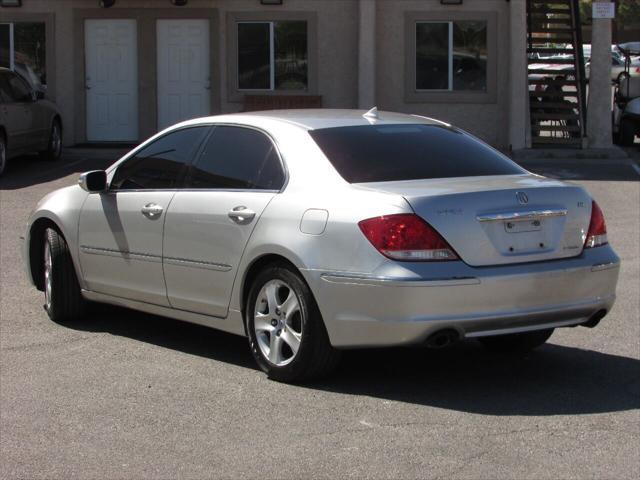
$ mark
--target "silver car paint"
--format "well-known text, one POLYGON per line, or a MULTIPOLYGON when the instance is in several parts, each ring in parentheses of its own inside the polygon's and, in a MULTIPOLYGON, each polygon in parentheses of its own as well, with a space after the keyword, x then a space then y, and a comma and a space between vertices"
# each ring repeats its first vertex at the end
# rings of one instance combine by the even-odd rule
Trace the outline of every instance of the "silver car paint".
MULTIPOLYGON (((609 311, 613 305, 620 261, 609 245, 581 251, 591 212, 590 196, 580 187, 526 173, 521 175, 353 185, 345 183, 307 133, 309 129, 333 126, 367 125, 375 121, 361 117, 364 112, 325 110, 300 112, 289 111, 226 115, 183 122, 147 140, 139 149, 168 131, 190 125, 229 124, 261 129, 273 139, 286 166, 288 181, 282 192, 161 191, 144 193, 148 196, 127 208, 136 219, 135 209, 166 196, 162 220, 169 223, 164 232, 170 255, 165 251, 164 277, 157 274, 161 262, 132 257, 114 242, 121 256, 104 255, 99 266, 77 261, 82 255, 77 233, 95 243, 113 241, 95 235, 100 216, 88 211, 80 222, 82 208, 95 208, 108 194, 89 194, 76 185, 50 194, 41 201, 29 220, 29 226, 43 216, 56 222, 69 244, 85 297, 244 334, 242 315, 246 274, 253 264, 267 254, 283 257, 299 269, 316 298, 333 345, 339 347, 398 345, 421 342, 434 330, 452 327, 467 337, 580 324, 602 309, 609 311), (465 261, 427 263, 391 261, 377 252, 356 225, 363 218, 415 211, 442 232, 465 261), (552 224, 549 246, 533 254, 527 250, 510 255, 501 254, 476 218, 480 213, 525 211, 532 208, 555 207, 567 209, 559 224, 552 224), (257 216, 243 226, 223 217, 233 205, 252 207, 257 216), (173 293, 161 300, 156 287, 151 297, 144 279, 154 274, 153 282, 166 280, 173 293), (121 280, 121 291, 102 291, 91 288, 101 282, 121 280), (207 196, 226 200, 211 211, 204 207, 207 196), (525 207, 517 203, 515 193, 524 190, 532 201, 525 207), (130 275, 125 265, 144 264, 140 274, 130 275), (207 226, 211 224, 226 225, 220 237, 207 226), (322 212, 319 217, 307 217, 309 210, 322 212)), ((436 123, 431 119, 381 112, 377 123, 436 123)), ((111 233, 122 235, 131 243, 135 240, 124 222, 111 233)), ((30 276, 28 248, 30 240, 28 227, 25 243, 25 262, 30 276)), ((136 152, 136 148, 108 169, 109 180, 120 162, 136 152)), ((138 225, 153 222, 138 214, 138 225)))

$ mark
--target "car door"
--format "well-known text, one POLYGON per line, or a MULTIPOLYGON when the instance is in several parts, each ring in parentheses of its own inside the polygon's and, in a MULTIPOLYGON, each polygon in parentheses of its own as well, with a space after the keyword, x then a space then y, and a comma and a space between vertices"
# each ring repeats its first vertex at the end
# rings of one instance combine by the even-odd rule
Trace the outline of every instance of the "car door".
POLYGON ((177 192, 170 206, 165 222, 163 261, 169 301, 174 308, 220 317, 227 315, 230 298, 239 263, 249 238, 265 207, 284 185, 285 173, 280 157, 271 139, 262 132, 251 128, 224 125, 215 127, 191 166, 183 188, 177 192))
POLYGON ((100 194, 90 194, 82 207, 79 224, 79 256, 83 276, 89 289, 96 292, 164 306, 168 304, 162 266, 163 227, 167 210, 175 193, 175 188, 183 179, 189 162, 208 132, 207 127, 192 127, 173 131, 152 142, 118 165, 110 180, 108 191, 100 194))

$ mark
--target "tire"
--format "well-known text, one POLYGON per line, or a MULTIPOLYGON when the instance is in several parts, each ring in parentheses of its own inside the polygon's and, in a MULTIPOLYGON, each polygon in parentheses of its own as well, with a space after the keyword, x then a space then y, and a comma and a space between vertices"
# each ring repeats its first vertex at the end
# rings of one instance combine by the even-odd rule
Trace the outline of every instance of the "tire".
POLYGON ((622 119, 620 126, 620 144, 623 146, 632 146, 636 135, 636 125, 631 121, 627 119, 622 119))
POLYGON ((321 377, 332 371, 339 364, 340 352, 331 346, 323 320, 309 287, 294 269, 285 264, 273 264, 258 274, 251 287, 245 308, 245 322, 252 354, 260 368, 273 380, 289 383, 321 377))
POLYGON ((60 121, 56 119, 53 121, 46 150, 40 152, 40 156, 45 160, 54 161, 58 160, 62 154, 62 130, 61 126, 60 121))
POLYGON ((73 320, 80 318, 84 312, 85 302, 81 294, 73 262, 66 241, 56 230, 50 228, 45 231, 43 276, 45 296, 45 309, 51 319, 56 322, 61 322, 73 320))
POLYGON ((6 141, 4 135, 0 131, 0 176, 2 175, 6 167, 8 154, 7 155, 7 150, 6 141))
POLYGON ((513 334, 502 335, 479 338, 480 343, 488 350, 492 352, 503 353, 526 353, 544 344, 550 338, 553 333, 554 329, 547 329, 535 331, 513 334))

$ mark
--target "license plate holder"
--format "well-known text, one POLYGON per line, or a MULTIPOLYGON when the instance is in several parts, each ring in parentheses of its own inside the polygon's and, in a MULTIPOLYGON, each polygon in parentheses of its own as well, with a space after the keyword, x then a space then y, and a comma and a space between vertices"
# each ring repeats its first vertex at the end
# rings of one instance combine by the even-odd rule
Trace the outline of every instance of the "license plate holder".
POLYGON ((513 234, 517 233, 532 232, 541 231, 543 227, 543 221, 539 219, 528 219, 526 220, 508 220, 503 223, 505 232, 513 234))

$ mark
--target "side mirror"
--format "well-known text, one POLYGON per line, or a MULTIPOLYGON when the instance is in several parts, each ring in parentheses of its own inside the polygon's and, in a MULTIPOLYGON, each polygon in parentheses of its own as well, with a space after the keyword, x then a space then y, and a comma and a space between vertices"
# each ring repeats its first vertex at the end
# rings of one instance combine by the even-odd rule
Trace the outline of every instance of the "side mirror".
POLYGON ((45 92, 41 90, 36 90, 36 98, 37 100, 41 100, 45 99, 45 92))
POLYGON ((107 187, 107 173, 103 170, 96 170, 82 173, 79 178, 78 183, 82 189, 90 193, 98 193, 106 191, 107 187))

